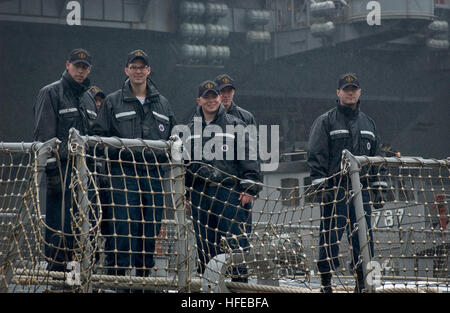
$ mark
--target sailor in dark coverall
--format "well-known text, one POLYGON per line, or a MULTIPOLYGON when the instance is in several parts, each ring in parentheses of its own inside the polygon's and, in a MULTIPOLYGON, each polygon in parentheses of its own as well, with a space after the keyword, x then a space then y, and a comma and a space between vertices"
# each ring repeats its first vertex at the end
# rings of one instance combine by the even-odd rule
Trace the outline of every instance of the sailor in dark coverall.
MULTIPOLYGON (((324 184, 325 179, 340 171, 340 164, 343 150, 347 149, 354 155, 364 155, 371 156, 380 155, 381 145, 375 122, 360 110, 360 101, 361 89, 359 81, 355 74, 350 73, 339 76, 337 94, 339 98, 337 105, 332 109, 317 118, 312 125, 308 145, 308 157, 307 161, 311 171, 312 186, 320 186, 324 184)), ((345 192, 347 182, 344 177, 336 176, 325 187, 322 200, 325 204, 321 208, 320 238, 319 259, 317 264, 321 277, 322 292, 327 293, 332 292, 331 283, 332 272, 339 267, 339 243, 346 228, 352 248, 352 257, 353 269, 357 276, 355 292, 361 292, 364 288, 364 279, 361 265, 355 266, 358 262, 360 251, 360 246, 357 233, 353 231, 356 221, 354 205, 351 200, 347 203, 348 196, 345 192), (332 190, 333 186, 337 186, 340 180, 340 187, 335 195, 332 190), (336 198, 337 202, 334 206, 333 200, 336 198)), ((370 251, 373 256, 373 239, 371 227, 371 208, 369 204, 370 196, 367 189, 363 189, 362 194, 366 220, 369 229, 370 239, 370 251)), ((367 188, 369 183, 372 187, 387 187, 387 183, 376 178, 368 182, 367 179, 361 179, 363 188, 367 188)), ((378 200, 381 195, 377 195, 378 209, 380 205, 378 200)), ((364 167, 362 171, 368 171, 364 167)))
MULTIPOLYGON (((91 70, 92 57, 89 52, 83 49, 74 49, 66 62, 66 69, 61 79, 42 88, 39 93, 33 107, 35 124, 34 133, 34 140, 44 142, 55 137, 62 141, 59 150, 58 157, 54 156, 48 160, 46 170, 47 179, 46 212, 45 254, 49 263, 48 269, 52 271, 65 271, 68 262, 72 261, 73 243, 70 208, 71 193, 69 189, 70 175, 65 176, 68 165, 70 174, 70 163, 67 158, 68 152, 67 142, 70 128, 75 128, 83 135, 88 134, 90 126, 97 116, 97 109, 93 98, 87 91, 90 84, 88 77, 91 70), (62 230, 62 235, 56 232, 62 230)), ((74 207, 74 214, 76 214, 76 207, 74 207)))
MULTIPOLYGON (((149 275, 151 269, 154 265, 155 240, 160 231, 163 212, 163 198, 161 178, 163 174, 161 167, 155 165, 156 160, 161 163, 168 162, 163 152, 154 150, 146 152, 144 156, 142 151, 133 154, 129 151, 115 152, 109 147, 109 157, 115 162, 111 162, 110 171, 113 190, 109 197, 114 205, 110 204, 104 205, 104 219, 108 230, 106 236, 106 264, 109 274, 125 275, 127 268, 136 267, 136 275, 144 277, 149 275), (136 166, 129 162, 134 160, 141 163, 136 166)), ((149 77, 151 72, 148 55, 143 50, 136 50, 129 53, 126 62, 125 72, 128 78, 120 89, 108 95, 102 105, 94 129, 95 134, 109 137, 113 136, 121 138, 138 138, 148 140, 168 140, 171 134, 171 130, 176 123, 174 115, 168 100, 159 92, 149 77)))
MULTIPOLYGON (((234 98, 236 91, 236 86, 233 79, 227 74, 225 73, 216 77, 214 81, 218 86, 221 98, 221 102, 227 114, 233 115, 243 121, 247 126, 254 127, 255 131, 255 139, 257 144, 259 143, 258 138, 257 131, 256 127, 257 127, 256 121, 254 115, 250 112, 237 105, 234 100, 234 98)), ((245 229, 246 233, 250 234, 252 230, 252 216, 251 212, 252 206, 252 202, 248 202, 244 207, 244 210, 240 216, 242 218, 241 222, 245 223, 245 229)), ((232 281, 239 282, 246 282, 249 280, 245 277, 237 277, 233 276, 232 281)), ((240 269, 240 272, 246 271, 244 270, 240 269)), ((260 181, 262 181, 262 177, 260 177, 260 181)))
MULTIPOLYGON (((227 126, 246 125, 239 119, 226 113, 224 107, 220 103, 218 87, 213 81, 205 81, 199 87, 197 100, 198 106, 197 112, 193 119, 188 125, 192 134, 185 144, 190 146, 191 156, 191 164, 187 167, 186 180, 186 187, 190 194, 192 218, 197 240, 198 255, 200 262, 198 269, 198 273, 204 273, 206 266, 211 259, 223 252, 220 248, 224 239, 231 249, 247 249, 249 245, 242 222, 248 215, 248 211, 244 208, 247 203, 251 202, 261 189, 259 184, 260 174, 259 166, 257 160, 250 160, 247 154, 243 160, 237 158, 237 134, 227 132, 227 126), (215 140, 215 150, 219 149, 220 157, 206 156, 205 147, 211 140, 215 140), (196 128, 201 130, 203 135, 208 127, 215 130, 210 137, 195 133, 196 128), (226 153, 232 148, 233 156, 229 157, 226 153), (237 239, 232 238, 235 234, 237 239), (198 152, 202 153, 200 158, 198 152)), ((239 272, 240 276, 247 273, 239 272)), ((216 150, 214 156, 218 155, 216 150)))
POLYGON ((221 102, 225 109, 226 113, 234 116, 240 119, 247 125, 257 125, 254 115, 250 112, 237 105, 234 100, 236 90, 236 86, 233 79, 227 74, 221 74, 216 77, 214 81, 218 86, 221 97, 221 102))

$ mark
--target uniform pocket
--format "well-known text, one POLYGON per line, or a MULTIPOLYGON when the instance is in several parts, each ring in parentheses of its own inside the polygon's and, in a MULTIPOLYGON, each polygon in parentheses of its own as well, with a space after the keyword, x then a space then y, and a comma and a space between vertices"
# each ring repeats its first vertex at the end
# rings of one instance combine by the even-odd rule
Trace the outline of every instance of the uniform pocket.
POLYGON ((170 130, 170 121, 169 117, 163 114, 153 111, 152 112, 157 124, 157 127, 161 135, 160 138, 167 140, 170 134, 169 132, 170 130))
POLYGON ((337 151, 341 152, 343 149, 347 148, 348 142, 349 142, 350 134, 349 130, 345 129, 340 129, 338 130, 334 130, 329 133, 331 141, 331 145, 332 151, 337 151))
POLYGON ((96 119, 97 117, 97 113, 94 111, 87 109, 86 110, 87 114, 88 112, 88 117, 91 119, 96 119))
POLYGON ((133 136, 136 116, 137 116, 135 111, 125 111, 127 112, 122 112, 115 114, 115 117, 117 121, 119 130, 121 135, 124 137, 128 138, 132 138, 133 136))
POLYGON ((120 122, 120 121, 129 120, 135 118, 136 114, 136 112, 134 111, 128 111, 126 112, 122 112, 115 114, 115 118, 120 122))
POLYGON ((60 109, 59 112, 58 112, 61 118, 66 119, 72 121, 80 117, 79 112, 77 108, 63 108, 65 109, 60 109))
POLYGON ((375 144, 375 135, 373 132, 364 130, 360 132, 361 142, 361 150, 362 154, 369 155, 370 155, 370 153, 375 144))

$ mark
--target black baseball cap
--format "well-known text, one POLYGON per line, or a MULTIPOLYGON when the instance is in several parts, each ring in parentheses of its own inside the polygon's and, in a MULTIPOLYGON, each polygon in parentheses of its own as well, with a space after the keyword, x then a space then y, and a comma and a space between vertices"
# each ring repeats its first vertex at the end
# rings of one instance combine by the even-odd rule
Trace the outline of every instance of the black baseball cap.
POLYGON ((106 97, 104 92, 99 88, 96 86, 93 86, 89 87, 88 91, 90 92, 93 97, 99 96, 103 98, 104 99, 106 97))
POLYGON ((145 51, 138 49, 139 50, 135 50, 129 53, 127 57, 127 61, 126 66, 130 65, 128 64, 130 63, 137 59, 141 59, 145 62, 143 63, 148 66, 149 65, 149 61, 147 53, 145 51))
POLYGON ((357 88, 361 88, 360 85, 359 81, 355 74, 353 73, 347 73, 340 75, 338 81, 338 89, 342 90, 343 89, 349 86, 354 86, 357 88))
POLYGON ((215 82, 218 86, 219 91, 226 87, 231 87, 234 89, 236 89, 234 85, 234 80, 227 74, 220 74, 222 75, 218 75, 215 79, 215 82))
POLYGON ((218 95, 219 95, 218 86, 214 81, 208 80, 201 83, 198 89, 198 97, 202 97, 206 95, 207 92, 212 91, 218 95))
POLYGON ((83 63, 89 66, 93 65, 92 64, 92 57, 90 53, 87 50, 80 48, 76 49, 74 49, 70 54, 68 60, 70 63, 74 64, 83 63))

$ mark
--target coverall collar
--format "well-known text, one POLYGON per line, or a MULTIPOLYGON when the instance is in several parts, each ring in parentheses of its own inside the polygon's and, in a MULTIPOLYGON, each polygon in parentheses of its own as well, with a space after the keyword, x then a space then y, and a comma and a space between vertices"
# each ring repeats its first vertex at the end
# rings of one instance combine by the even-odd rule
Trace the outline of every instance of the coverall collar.
POLYGON ((231 103, 229 108, 228 108, 227 112, 231 112, 236 109, 236 105, 237 106, 234 101, 233 99, 232 103, 231 103))
POLYGON ((78 97, 82 95, 87 90, 90 85, 90 81, 87 77, 81 84, 75 81, 66 70, 65 70, 62 75, 62 79, 67 85, 70 88, 74 95, 78 97))
MULTIPOLYGON (((126 101, 134 101, 137 99, 132 90, 131 85, 129 79, 126 79, 123 86, 123 99, 126 101)), ((146 98, 147 98, 160 95, 159 94, 159 92, 149 79, 147 79, 146 88, 146 98)))
POLYGON ((342 105, 337 99, 337 109, 346 116, 353 118, 357 116, 358 116, 360 109, 360 100, 358 100, 356 107, 356 109, 353 109, 349 107, 342 105))

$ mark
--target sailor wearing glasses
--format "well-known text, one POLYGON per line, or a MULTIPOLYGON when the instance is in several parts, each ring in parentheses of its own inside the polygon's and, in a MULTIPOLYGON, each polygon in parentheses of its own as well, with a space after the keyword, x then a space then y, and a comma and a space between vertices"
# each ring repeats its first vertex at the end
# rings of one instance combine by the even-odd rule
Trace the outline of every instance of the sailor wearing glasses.
MULTIPOLYGON (((148 276, 150 268, 154 266, 155 239, 160 232, 163 209, 163 198, 161 181, 162 171, 154 162, 164 163, 167 159, 162 151, 147 150, 134 153, 130 151, 109 151, 109 158, 113 160, 108 168, 111 177, 112 190, 109 194, 109 204, 103 205, 104 219, 107 225, 106 244, 106 264, 111 274, 124 275, 126 270, 136 266, 136 276, 148 276), (132 162, 137 161, 137 166, 132 162)), ((107 96, 100 110, 96 126, 94 130, 96 134, 109 137, 114 136, 121 138, 139 138, 147 140, 168 140, 172 129, 176 122, 172 109, 168 101, 157 89, 149 77, 151 70, 147 53, 142 50, 135 50, 128 54, 124 71, 128 78, 120 89, 107 96)))

